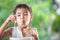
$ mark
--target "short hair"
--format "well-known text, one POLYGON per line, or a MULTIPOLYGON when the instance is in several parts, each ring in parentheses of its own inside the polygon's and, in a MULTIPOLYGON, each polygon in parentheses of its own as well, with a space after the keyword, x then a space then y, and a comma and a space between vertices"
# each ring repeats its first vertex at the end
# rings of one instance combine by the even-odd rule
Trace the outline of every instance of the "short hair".
POLYGON ((24 4, 18 4, 15 8, 13 12, 15 15, 16 13, 17 8, 26 8, 31 14, 32 12, 32 10, 28 5, 24 4))

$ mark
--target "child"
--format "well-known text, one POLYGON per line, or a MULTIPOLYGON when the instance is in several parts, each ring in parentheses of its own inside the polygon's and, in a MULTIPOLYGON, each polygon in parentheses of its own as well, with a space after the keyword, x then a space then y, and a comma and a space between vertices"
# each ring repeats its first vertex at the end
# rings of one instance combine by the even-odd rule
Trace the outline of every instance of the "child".
POLYGON ((10 36, 9 37, 21 38, 19 37, 30 37, 30 36, 34 38, 34 40, 38 40, 37 33, 29 27, 29 25, 32 20, 32 11, 30 7, 29 7, 25 4, 20 4, 18 5, 17 5, 14 11, 14 15, 10 15, 7 19, 3 24, 0 29, 0 38, 6 37, 10 36), (14 27, 6 29, 7 25, 11 22, 13 22, 17 23, 17 27, 15 29, 14 27))

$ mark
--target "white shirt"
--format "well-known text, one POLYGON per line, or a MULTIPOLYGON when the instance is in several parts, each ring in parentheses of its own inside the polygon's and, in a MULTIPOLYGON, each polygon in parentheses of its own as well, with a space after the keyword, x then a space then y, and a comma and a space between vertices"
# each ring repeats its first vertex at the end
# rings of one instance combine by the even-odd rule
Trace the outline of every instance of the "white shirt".
POLYGON ((33 37, 28 34, 27 36, 26 34, 26 38, 23 38, 23 36, 21 30, 18 29, 18 27, 13 27, 12 34, 12 38, 11 36, 10 40, 18 40, 16 39, 21 40, 19 39, 23 40, 21 39, 26 40, 34 40, 33 37))
POLYGON ((18 27, 13 27, 12 36, 12 37, 16 38, 20 38, 23 37, 21 30, 18 29, 18 27))

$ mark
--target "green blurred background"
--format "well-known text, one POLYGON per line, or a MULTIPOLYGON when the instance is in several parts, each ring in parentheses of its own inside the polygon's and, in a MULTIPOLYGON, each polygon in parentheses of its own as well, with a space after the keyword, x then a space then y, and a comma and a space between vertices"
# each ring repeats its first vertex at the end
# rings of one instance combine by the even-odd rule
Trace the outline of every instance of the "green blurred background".
MULTIPOLYGON (((33 14, 33 20, 31 26, 32 27, 38 28, 37 29, 39 37, 39 40, 49 40, 50 35, 53 33, 58 33, 59 35, 60 31, 60 15, 58 15, 56 14, 56 10, 53 9, 53 0, 0 0, 0 26, 1 26, 8 16, 13 13, 13 11, 16 5, 21 3, 24 4, 22 3, 26 4, 32 8, 33 14)), ((7 28, 14 26, 14 23, 10 23, 7 28)), ((9 36, 8 38, 4 38, 4 40, 8 40, 9 36)))

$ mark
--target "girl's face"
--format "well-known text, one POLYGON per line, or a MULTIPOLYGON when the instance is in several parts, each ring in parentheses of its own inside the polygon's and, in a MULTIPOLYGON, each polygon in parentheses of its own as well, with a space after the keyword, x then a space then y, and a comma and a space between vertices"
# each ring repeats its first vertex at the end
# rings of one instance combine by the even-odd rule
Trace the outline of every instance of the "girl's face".
POLYGON ((29 25, 29 23, 30 23, 32 18, 31 15, 31 14, 27 9, 23 8, 17 8, 15 16, 16 16, 16 21, 18 25, 18 26, 23 27, 27 27, 25 26, 29 25))

